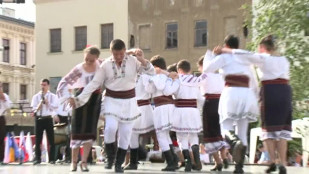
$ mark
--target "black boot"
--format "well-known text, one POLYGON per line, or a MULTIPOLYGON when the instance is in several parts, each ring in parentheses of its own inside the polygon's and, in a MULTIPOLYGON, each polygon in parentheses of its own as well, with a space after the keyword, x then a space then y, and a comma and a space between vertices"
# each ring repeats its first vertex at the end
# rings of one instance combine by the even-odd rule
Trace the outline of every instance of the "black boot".
POLYGON ((107 143, 109 144, 105 144, 105 151, 107 160, 106 162, 105 169, 112 169, 113 163, 114 163, 115 155, 115 148, 114 143, 107 143))
POLYGON ((127 150, 126 150, 119 148, 118 148, 116 157, 115 168, 115 173, 122 173, 124 172, 121 166, 122 166, 123 162, 124 162, 127 150))
POLYGON ((282 165, 280 165, 279 168, 279 174, 287 174, 286 168, 282 165))
POLYGON ((123 169, 125 170, 137 170, 138 166, 138 148, 136 149, 130 149, 130 161, 128 165, 123 169))
POLYGON ((190 172, 192 168, 191 157, 190 159, 190 154, 189 150, 184 150, 182 151, 185 161, 185 172, 190 172))
POLYGON ((264 172, 269 173, 276 171, 276 164, 275 163, 271 163, 268 167, 268 169, 264 172))
POLYGON ((177 155, 174 150, 174 146, 172 144, 168 145, 170 146, 170 149, 172 153, 173 157, 173 161, 175 169, 179 169, 178 163, 179 161, 179 159, 177 155))
POLYGON ((166 167, 161 170, 163 171, 175 171, 175 168, 173 160, 173 156, 171 150, 167 150, 169 151, 165 151, 163 152, 167 163, 167 166, 166 167))
POLYGON ((227 169, 229 167, 229 163, 227 159, 223 159, 223 165, 224 169, 227 169))
POLYGON ((246 148, 248 147, 244 146, 243 146, 240 152, 240 156, 241 156, 238 161, 234 161, 236 162, 234 173, 241 174, 245 173, 244 172, 243 169, 244 159, 245 161, 246 148))
POLYGON ((241 153, 242 155, 242 150, 244 146, 240 139, 239 139, 237 135, 234 134, 234 132, 230 131, 225 135, 225 140, 230 146, 231 147, 230 150, 231 153, 234 161, 237 163, 237 161, 241 161, 242 156, 241 153))
POLYGON ((193 145, 191 148, 192 150, 195 163, 194 169, 192 166, 193 171, 194 170, 198 170, 199 172, 202 168, 202 165, 200 159, 199 146, 197 145, 193 145))

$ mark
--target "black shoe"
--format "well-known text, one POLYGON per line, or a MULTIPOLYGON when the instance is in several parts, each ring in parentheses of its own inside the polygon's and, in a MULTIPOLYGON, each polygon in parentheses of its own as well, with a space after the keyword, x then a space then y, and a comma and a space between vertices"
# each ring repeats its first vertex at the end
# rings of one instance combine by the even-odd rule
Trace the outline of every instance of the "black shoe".
POLYGON ((173 161, 175 169, 179 169, 178 163, 179 161, 179 159, 176 153, 175 153, 173 144, 168 145, 170 146, 170 149, 172 153, 173 157, 173 161))
POLYGON ((238 155, 239 155, 239 158, 237 162, 236 160, 236 163, 234 173, 236 173, 240 174, 244 173, 243 169, 244 159, 245 161, 246 148, 248 147, 244 146, 243 146, 238 155))
POLYGON ((118 148, 116 157, 115 168, 115 173, 123 173, 124 171, 122 167, 121 167, 125 159, 125 157, 127 152, 128 151, 120 148, 118 148))
POLYGON ((231 147, 230 150, 231 153, 234 161, 237 163, 241 160, 242 156, 241 157, 241 152, 244 146, 240 139, 239 139, 237 135, 235 135, 235 133, 231 131, 228 131, 225 135, 225 140, 230 146, 231 147))
POLYGON ((224 164, 216 164, 215 167, 210 170, 211 171, 222 171, 223 165, 224 164))
POLYGON ((287 174, 286 168, 284 166, 280 165, 279 168, 279 174, 287 174))
POLYGON ((49 164, 55 164, 55 161, 49 161, 49 164))
POLYGON ((109 144, 105 144, 105 148, 106 158, 107 159, 106 162, 105 169, 112 169, 113 163, 114 165, 115 153, 115 148, 114 143, 107 143, 109 144))
POLYGON ((167 163, 167 166, 160 171, 175 171, 175 166, 173 160, 173 156, 171 150, 168 150, 163 152, 167 163))
POLYGON ((41 160, 38 160, 34 161, 33 165, 37 165, 41 163, 41 160))
POLYGON ((137 170, 138 166, 138 148, 136 149, 130 149, 130 161, 128 165, 124 167, 124 170, 137 170))
POLYGON ((235 166, 235 170, 232 172, 238 174, 243 174, 244 173, 243 169, 243 165, 241 164, 236 164, 235 166))
POLYGON ((182 151, 185 161, 185 172, 190 172, 192 168, 191 157, 190 159, 190 154, 189 150, 184 150, 182 151))
POLYGON ((273 163, 269 165, 267 170, 264 172, 269 173, 276 171, 276 165, 277 164, 273 163))
POLYGON ((198 145, 194 145, 190 148, 192 149, 195 165, 194 169, 192 166, 193 171, 194 170, 201 171, 202 169, 202 164, 200 160, 199 146, 198 145))
POLYGON ((227 159, 223 159, 223 165, 224 169, 227 169, 229 167, 229 163, 227 159))

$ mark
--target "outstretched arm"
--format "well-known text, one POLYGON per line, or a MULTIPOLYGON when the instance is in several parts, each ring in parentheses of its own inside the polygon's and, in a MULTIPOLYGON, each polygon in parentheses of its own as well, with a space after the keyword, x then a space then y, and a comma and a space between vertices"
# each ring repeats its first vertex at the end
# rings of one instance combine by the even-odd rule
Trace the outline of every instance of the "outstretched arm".
POLYGON ((70 99, 70 104, 74 107, 78 107, 82 106, 87 103, 92 93, 102 85, 105 79, 105 76, 103 67, 101 66, 96 72, 94 77, 90 82, 83 90, 81 94, 80 94, 76 97, 70 99))

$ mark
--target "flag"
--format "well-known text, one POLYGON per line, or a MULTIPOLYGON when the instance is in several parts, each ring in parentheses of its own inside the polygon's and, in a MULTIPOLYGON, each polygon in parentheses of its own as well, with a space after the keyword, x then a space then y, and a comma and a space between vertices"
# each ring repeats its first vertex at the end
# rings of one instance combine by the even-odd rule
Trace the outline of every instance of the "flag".
POLYGON ((21 131, 20 135, 19 144, 19 157, 20 163, 28 161, 29 157, 28 153, 27 153, 25 144, 26 144, 25 140, 24 131, 21 131))
POLYGON ((15 162, 15 160, 19 158, 19 151, 16 141, 14 137, 14 134, 9 132, 10 133, 7 133, 6 143, 5 152, 4 163, 15 162))
POLYGON ((27 155, 28 153, 28 161, 33 161, 33 148, 32 141, 30 136, 30 132, 27 133, 27 134, 25 146, 26 152, 27 155))
POLYGON ((42 152, 41 155, 41 161, 44 162, 49 162, 48 149, 47 140, 46 131, 44 131, 43 136, 41 152, 42 152))

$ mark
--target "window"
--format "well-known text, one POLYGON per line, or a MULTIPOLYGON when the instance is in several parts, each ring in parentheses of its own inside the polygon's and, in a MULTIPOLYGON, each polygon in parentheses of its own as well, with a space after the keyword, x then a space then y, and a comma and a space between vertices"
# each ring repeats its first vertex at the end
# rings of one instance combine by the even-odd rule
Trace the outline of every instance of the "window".
POLYGON ((20 43, 20 64, 22 65, 26 65, 27 64, 26 57, 26 43, 20 43))
POLYGON ((109 49, 110 42, 113 40, 113 24, 102 24, 101 27, 101 48, 104 49, 109 49))
POLYGON ((139 26, 139 47, 144 50, 150 50, 151 48, 151 33, 150 26, 149 24, 147 25, 143 25, 139 26))
POLYGON ((205 21, 197 21, 195 24, 195 45, 194 45, 195 47, 206 46, 207 44, 207 22, 205 21))
POLYGON ((82 50, 86 47, 87 43, 87 28, 86 26, 82 26, 80 27, 75 27, 75 50, 78 51, 82 50))
POLYGON ((9 83, 2 83, 2 86, 3 92, 7 94, 8 96, 9 94, 9 83))
POLYGON ((169 23, 168 25, 167 23, 166 30, 166 48, 177 48, 178 44, 177 32, 178 30, 178 24, 176 23, 169 23))
POLYGON ((62 78, 63 77, 50 77, 49 81, 50 79, 50 86, 49 90, 53 93, 56 93, 58 84, 62 78))
POLYGON ((50 52, 61 52, 61 29, 50 29, 50 52))
POLYGON ((27 85, 20 85, 20 100, 26 100, 27 98, 27 85))
POLYGON ((9 53, 10 51, 10 41, 8 39, 4 39, 2 40, 3 44, 3 62, 5 62, 9 63, 10 61, 10 57, 9 53))

